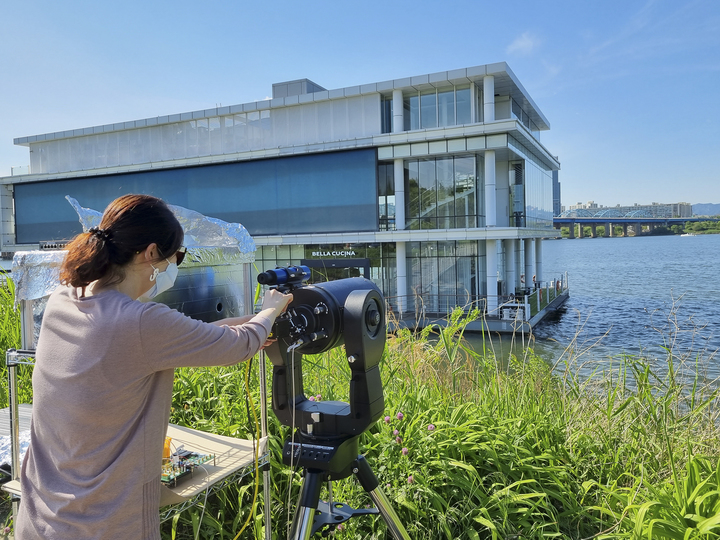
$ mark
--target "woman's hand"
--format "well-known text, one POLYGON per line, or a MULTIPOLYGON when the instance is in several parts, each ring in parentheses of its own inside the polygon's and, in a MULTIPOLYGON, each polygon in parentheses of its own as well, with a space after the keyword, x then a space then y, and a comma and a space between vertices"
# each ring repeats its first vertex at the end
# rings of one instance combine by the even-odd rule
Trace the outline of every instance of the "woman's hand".
POLYGON ((271 309, 274 311, 274 316, 275 318, 284 312, 284 311, 293 298, 292 294, 284 294, 275 289, 269 289, 264 296, 262 306, 262 310, 271 309))

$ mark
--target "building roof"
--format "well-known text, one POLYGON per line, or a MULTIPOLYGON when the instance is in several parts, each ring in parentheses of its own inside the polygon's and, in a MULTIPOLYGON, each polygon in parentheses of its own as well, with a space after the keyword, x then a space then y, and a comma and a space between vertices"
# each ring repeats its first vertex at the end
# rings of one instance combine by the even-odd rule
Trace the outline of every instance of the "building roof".
MULTIPOLYGON (((32 143, 147 127, 201 118, 207 118, 258 110, 264 110, 301 104, 316 101, 330 100, 359 95, 377 93, 389 94, 395 89, 415 89, 420 91, 473 82, 482 86, 483 78, 487 75, 493 75, 496 95, 510 96, 519 104, 541 131, 550 128, 548 121, 509 67, 505 62, 496 63, 398 79, 331 90, 323 90, 311 93, 276 98, 248 103, 168 115, 37 135, 15 138, 13 144, 27 146, 32 143)), ((314 83, 317 88, 323 88, 314 83)))

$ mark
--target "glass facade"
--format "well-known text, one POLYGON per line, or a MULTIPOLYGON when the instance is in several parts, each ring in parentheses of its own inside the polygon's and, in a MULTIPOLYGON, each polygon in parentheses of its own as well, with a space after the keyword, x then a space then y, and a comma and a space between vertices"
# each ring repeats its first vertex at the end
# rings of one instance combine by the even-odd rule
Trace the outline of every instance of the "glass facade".
POLYGON ((477 161, 475 155, 408 160, 404 164, 406 204, 406 229, 442 229, 474 227, 478 226, 478 207, 478 186, 477 161))
POLYGON ((469 306, 478 300, 478 241, 442 241, 440 242, 408 242, 406 249, 408 293, 408 310, 419 312, 446 313, 456 306, 469 306))
POLYGON ((115 198, 125 193, 146 193, 160 197, 172 204, 185 207, 224 221, 243 224, 251 235, 261 235, 323 232, 375 231, 378 227, 376 150, 362 150, 305 155, 282 158, 111 175, 15 185, 16 242, 20 244, 29 244, 49 240, 68 239, 82 231, 77 215, 65 198, 69 194, 83 206, 101 211, 115 198))
MULTIPOLYGON (((83 136, 34 143, 30 156, 32 174, 67 172, 245 152, 258 150, 353 139, 371 136, 381 132, 380 96, 376 93, 337 100, 329 100, 291 106, 250 111, 239 111, 232 114, 204 117, 202 112, 172 115, 166 123, 158 125, 158 118, 128 123, 133 125, 123 130, 102 132, 102 127, 92 129, 101 131, 83 136)), ((237 107, 225 107, 229 111, 237 107)), ((126 125, 117 125, 121 129, 126 125)))
POLYGON ((395 213, 395 197, 394 174, 394 166, 390 163, 380 163, 378 166, 378 200, 379 230, 396 230, 395 213))
POLYGON ((539 141, 540 139, 540 131, 536 124, 530 119, 528 114, 522 108, 518 102, 514 99, 512 99, 511 108, 512 116, 517 119, 530 130, 533 136, 539 141))
POLYGON ((317 245, 263 246, 257 249, 253 277, 254 284, 258 273, 278 266, 299 265, 303 259, 324 262, 327 266, 321 264, 319 268, 313 268, 311 283, 344 278, 362 276, 363 270, 359 266, 345 266, 346 261, 356 261, 360 259, 369 259, 370 279, 377 285, 388 299, 397 295, 396 247, 394 243, 374 243, 372 244, 335 244, 317 245))
POLYGON ((524 158, 524 171, 525 227, 549 229, 553 229, 553 187, 552 172, 524 145, 510 135, 508 142, 511 149, 516 153, 524 158))
POLYGON ((484 242, 470 241, 443 241, 439 242, 409 242, 406 247, 407 291, 398 292, 397 287, 396 252, 395 243, 310 245, 300 246, 263 246, 258 249, 252 278, 254 284, 258 273, 278 266, 299 265, 302 260, 320 261, 328 265, 312 269, 311 283, 363 275, 360 266, 345 266, 346 261, 369 260, 370 278, 381 290, 390 306, 397 306, 397 295, 406 296, 406 309, 419 312, 444 313, 457 306, 469 307, 475 304, 484 292, 484 242))
POLYGON ((393 113, 393 103, 392 96, 381 96, 381 133, 392 133, 393 113))

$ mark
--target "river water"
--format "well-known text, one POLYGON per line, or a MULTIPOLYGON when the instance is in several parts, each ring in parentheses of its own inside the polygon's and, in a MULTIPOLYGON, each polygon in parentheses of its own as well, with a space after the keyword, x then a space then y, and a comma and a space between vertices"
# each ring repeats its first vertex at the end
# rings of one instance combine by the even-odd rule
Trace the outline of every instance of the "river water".
POLYGON ((720 243, 720 235, 596 238, 552 240, 543 242, 543 278, 550 279, 568 272, 570 297, 563 307, 534 329, 536 351, 549 362, 554 363, 561 357, 568 358, 569 351, 582 356, 581 362, 589 360, 588 365, 625 353, 640 354, 661 361, 668 356, 662 347, 669 347, 688 362, 700 357, 707 366, 706 376, 713 378, 720 376, 720 243))

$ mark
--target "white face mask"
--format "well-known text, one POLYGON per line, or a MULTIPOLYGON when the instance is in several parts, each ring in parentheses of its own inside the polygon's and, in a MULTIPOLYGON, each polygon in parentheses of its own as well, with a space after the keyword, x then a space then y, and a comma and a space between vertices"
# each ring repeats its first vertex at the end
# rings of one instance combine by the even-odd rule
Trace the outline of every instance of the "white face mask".
POLYGON ((138 298, 141 300, 149 300, 166 291, 173 286, 179 271, 176 263, 169 263, 165 271, 161 272, 153 266, 154 271, 149 280, 154 281, 153 286, 145 293, 138 298))

